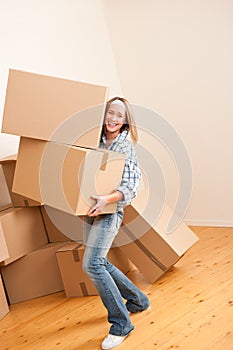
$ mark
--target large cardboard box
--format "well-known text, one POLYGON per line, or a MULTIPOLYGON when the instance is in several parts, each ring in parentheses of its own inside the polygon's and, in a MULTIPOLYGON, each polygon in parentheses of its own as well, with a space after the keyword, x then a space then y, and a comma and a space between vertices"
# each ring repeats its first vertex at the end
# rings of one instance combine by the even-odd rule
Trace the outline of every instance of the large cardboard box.
POLYGON ((63 290, 63 285, 56 258, 56 250, 60 248, 64 243, 49 243, 39 248, 7 266, 1 268, 2 275, 10 304, 12 304, 23 301, 57 292, 63 290))
POLYGON ((85 147, 94 148, 98 146, 103 122, 104 110, 104 106, 106 102, 107 88, 102 86, 60 78, 32 73, 18 70, 10 69, 9 73, 2 127, 2 132, 22 136, 39 139, 55 141, 59 143, 74 144, 85 147))
POLYGON ((15 207, 21 207, 38 206, 41 204, 40 203, 20 195, 12 192, 12 188, 15 170, 16 165, 17 155, 10 155, 12 156, 5 157, 0 159, 0 163, 2 167, 3 172, 8 189, 11 200, 12 205, 15 207))
MULTIPOLYGON (((119 153, 99 149, 94 150, 39 140, 26 138, 21 138, 19 148, 13 185, 13 191, 47 205, 68 213, 76 215, 86 215, 88 211, 95 203, 91 196, 97 194, 102 195, 112 193, 121 182, 122 175, 125 161, 125 155, 119 153)), ((111 203, 105 206, 104 213, 116 212, 116 203, 111 203)))
POLYGON ((169 206, 165 205, 163 212, 157 221, 153 222, 153 218, 148 216, 141 211, 141 207, 137 211, 137 204, 136 200, 133 204, 125 208, 125 213, 122 226, 121 227, 119 233, 114 241, 114 245, 118 246, 127 256, 132 263, 140 270, 147 280, 148 282, 153 283, 169 270, 183 255, 199 238, 182 222, 180 224, 174 231, 168 234, 166 230, 168 222, 172 212, 169 206))
MULTIPOLYGON (((93 295, 99 295, 95 287, 92 282, 82 268, 82 262, 85 249, 83 245, 78 243, 73 242, 65 245, 56 252, 57 259, 63 282, 65 292, 67 297, 73 297, 93 295)), ((119 248, 112 248, 109 252, 108 257, 110 262, 120 269, 123 273, 127 273, 130 268, 129 262, 126 256, 120 252, 119 248)))
POLYGON ((33 207, 29 208, 11 208, 0 212, 0 237, 2 237, 6 244, 9 256, 8 258, 5 258, 1 265, 6 265, 47 243, 48 239, 46 233, 41 215, 39 207, 33 207))
POLYGON ((2 281, 1 274, 0 277, 0 321, 9 311, 9 309, 5 293, 2 281))

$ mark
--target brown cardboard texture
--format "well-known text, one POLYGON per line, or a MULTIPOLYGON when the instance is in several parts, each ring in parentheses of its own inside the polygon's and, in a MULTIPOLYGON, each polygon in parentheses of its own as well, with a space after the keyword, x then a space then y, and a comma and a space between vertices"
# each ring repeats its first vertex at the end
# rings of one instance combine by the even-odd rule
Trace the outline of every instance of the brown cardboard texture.
POLYGON ((0 165, 0 210, 3 210, 1 209, 3 206, 10 205, 11 205, 11 200, 8 188, 6 183, 5 178, 2 167, 1 163, 0 165))
MULTIPOLYGON (((99 149, 94 150, 39 140, 25 138, 21 138, 20 143, 13 185, 13 191, 47 205, 68 213, 76 215, 86 215, 88 211, 96 202, 90 197, 95 194, 102 195, 112 193, 120 183, 122 176, 125 160, 125 155, 119 153, 99 149)), ((116 203, 111 203, 105 206, 104 213, 116 212, 116 203)))
POLYGON ((135 204, 126 207, 122 226, 114 242, 127 256, 132 263, 139 269, 148 281, 148 282, 153 283, 178 261, 183 254, 199 239, 183 222, 171 233, 167 234, 166 231, 167 224, 171 214, 171 209, 165 205, 163 213, 154 224, 152 220, 146 219, 146 214, 138 212, 136 208, 137 203, 133 202, 135 204))
MULTIPOLYGON (((72 297, 94 295, 99 295, 95 287, 92 282, 82 268, 82 262, 85 249, 83 245, 78 243, 72 242, 64 246, 56 252, 58 263, 62 277, 63 282, 65 291, 67 297, 72 297)), ((129 262, 126 256, 117 248, 111 248, 108 254, 109 261, 119 268, 123 273, 127 273, 130 268, 129 262)))
POLYGON ((41 209, 42 216, 46 230, 49 242, 68 242, 73 241, 81 243, 83 242, 83 220, 84 216, 79 216, 70 214, 60 210, 47 206, 42 206, 41 209))
POLYGON ((2 268, 2 276, 5 284, 6 290, 10 303, 11 304, 17 303, 26 300, 43 296, 63 290, 63 285, 56 258, 56 250, 60 248, 64 243, 50 243, 41 247, 9 265, 2 268))
POLYGON ((9 258, 9 253, 6 241, 3 230, 1 225, 1 221, 0 224, 0 263, 5 260, 9 258))
POLYGON ((9 311, 8 303, 7 302, 5 293, 2 281, 1 274, 0 277, 0 321, 9 311))
POLYGON ((73 242, 75 243, 70 243, 64 246, 56 252, 58 264, 62 278, 65 292, 66 296, 69 297, 85 296, 94 295, 99 295, 95 287, 92 282, 82 268, 82 262, 84 251, 83 245, 73 242))
POLYGON ((13 155, 3 158, 0 159, 0 163, 2 167, 3 172, 8 189, 10 196, 12 205, 15 207, 21 207, 38 206, 41 204, 40 203, 20 195, 12 192, 12 188, 15 170, 16 165, 17 155, 13 155))
POLYGON ((102 125, 107 93, 107 87, 77 81, 10 69, 9 72, 2 127, 2 132, 32 138, 47 140, 52 140, 59 143, 72 144, 80 146, 93 148, 98 147, 102 125))
POLYGON ((11 203, 4 205, 0 206, 0 212, 10 208, 12 208, 12 204, 11 203))
POLYGON ((125 274, 127 274, 129 271, 131 266, 130 261, 129 261, 127 256, 117 247, 112 247, 109 252, 108 254, 108 258, 110 262, 125 274))
POLYGON ((48 241, 40 211, 39 207, 32 207, 30 208, 11 208, 4 211, 0 212, 0 235, 4 237, 5 241, 8 251, 9 257, 4 260, 0 265, 7 265, 34 250, 47 243, 48 241))
MULTIPOLYGON (((44 222, 48 238, 50 243, 61 242, 67 242, 72 240, 72 239, 65 235, 53 222, 49 216, 43 205, 41 208, 41 212, 44 222)), ((60 215, 64 215, 62 211, 60 215)), ((79 230, 78 226, 77 229, 78 230, 79 230)))

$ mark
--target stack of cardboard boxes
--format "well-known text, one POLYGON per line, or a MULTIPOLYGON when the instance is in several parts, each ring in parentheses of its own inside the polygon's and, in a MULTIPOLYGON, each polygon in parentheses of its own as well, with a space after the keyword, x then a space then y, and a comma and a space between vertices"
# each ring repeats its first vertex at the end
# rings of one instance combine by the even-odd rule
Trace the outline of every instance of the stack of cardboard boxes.
MULTIPOLYGON (((120 183, 125 160, 124 155, 98 148, 103 122, 107 91, 106 87, 14 70, 10 70, 8 81, 2 129, 3 132, 20 136, 19 150, 17 155, 0 160, 12 201, 12 207, 1 211, 0 218, 0 248, 1 272, 9 302, 13 303, 65 289, 66 296, 96 295, 97 291, 82 270, 81 263, 84 250, 83 245, 77 242, 82 235, 82 217, 94 203, 90 195, 111 193, 120 183), (78 218, 73 225, 77 231, 72 237, 66 229, 54 222, 46 208, 52 208, 56 213, 56 217, 69 216, 70 220, 78 218)), ((165 229, 172 211, 166 205, 162 216, 155 222, 142 211, 147 195, 142 191, 136 200, 125 209, 125 218, 109 255, 110 260, 126 274, 130 267, 129 259, 142 272, 148 281, 152 283, 165 273, 198 239, 183 222, 168 236, 165 229)), ((105 207, 106 214, 116 211, 116 203, 105 207)), ((0 285, 0 299, 4 300, 2 287, 0 285)), ((5 314, 8 305, 5 301, 5 314)))
MULTIPOLYGON (((98 294, 96 290, 85 274, 81 274, 81 259, 77 260, 77 256, 83 253, 83 245, 70 243, 71 239, 57 228, 47 214, 45 205, 69 215, 85 215, 94 202, 90 195, 112 192, 120 183, 125 160, 125 155, 98 149, 107 91, 105 87, 35 74, 10 69, 8 81, 2 129, 3 132, 20 136, 20 141, 18 154, 0 160, 1 165, 11 198, 11 208, 1 208, 0 217, 0 245, 1 273, 9 302, 14 303, 55 292, 65 289, 66 295, 73 296, 98 294), (71 263, 70 254, 75 258, 71 263), (76 288, 82 284, 82 289, 76 288)), ((125 274, 129 269, 129 261, 118 248, 112 248, 108 256, 125 274)), ((106 206, 105 212, 109 213, 116 211, 116 204, 106 206)), ((81 220, 77 220, 77 231, 82 230, 81 220)), ((1 287, 1 299, 7 305, 5 296, 1 287)))

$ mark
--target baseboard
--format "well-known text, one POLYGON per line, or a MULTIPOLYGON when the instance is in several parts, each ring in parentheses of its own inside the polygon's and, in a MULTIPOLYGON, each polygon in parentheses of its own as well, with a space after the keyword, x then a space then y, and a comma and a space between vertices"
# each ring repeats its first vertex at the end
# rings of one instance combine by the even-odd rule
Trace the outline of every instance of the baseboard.
POLYGON ((186 219, 182 221, 188 226, 201 226, 218 227, 233 227, 233 221, 231 220, 198 220, 186 219))

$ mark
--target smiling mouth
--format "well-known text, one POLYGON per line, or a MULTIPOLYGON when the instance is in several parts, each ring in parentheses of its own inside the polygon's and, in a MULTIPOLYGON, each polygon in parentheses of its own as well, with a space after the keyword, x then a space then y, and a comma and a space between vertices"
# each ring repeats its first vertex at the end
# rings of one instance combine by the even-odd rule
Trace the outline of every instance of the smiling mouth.
POLYGON ((114 127, 118 125, 117 123, 108 122, 108 125, 114 127))

